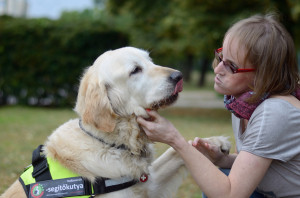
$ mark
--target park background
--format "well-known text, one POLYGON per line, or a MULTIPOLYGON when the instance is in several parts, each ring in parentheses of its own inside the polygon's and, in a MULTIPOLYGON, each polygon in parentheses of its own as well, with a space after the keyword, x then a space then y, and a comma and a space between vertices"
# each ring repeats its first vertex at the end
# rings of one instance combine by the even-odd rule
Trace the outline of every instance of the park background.
MULTIPOLYGON (((226 135, 234 142, 231 129, 230 113, 222 108, 222 97, 213 92, 213 72, 211 68, 214 49, 221 46, 224 33, 234 22, 254 14, 277 13, 281 21, 293 37, 299 58, 300 34, 300 1, 294 0, 173 0, 166 1, 158 0, 126 0, 81 0, 81 2, 90 2, 87 6, 72 8, 79 0, 69 1, 70 7, 59 11, 58 15, 43 15, 42 10, 49 10, 54 9, 59 0, 52 0, 49 5, 38 2, 40 14, 31 16, 26 13, 34 0, 0 0, 0 72, 0 195, 21 174, 24 167, 31 163, 31 153, 33 149, 44 142, 49 134, 58 126, 71 118, 75 118, 76 114, 72 111, 75 101, 80 77, 85 68, 90 65, 103 52, 125 46, 132 46, 148 50, 153 61, 157 64, 175 68, 183 72, 184 78, 184 89, 177 103, 171 108, 159 112, 165 116, 179 129, 186 139, 192 139, 196 136, 203 137, 217 135, 226 135), (23 2, 25 6, 19 13, 10 13, 11 6, 17 6, 11 2, 23 2)), ((179 190, 177 197, 190 197, 197 198, 201 197, 201 192, 189 175, 179 190)), ((157 142, 156 147, 158 156, 168 147, 157 142)))

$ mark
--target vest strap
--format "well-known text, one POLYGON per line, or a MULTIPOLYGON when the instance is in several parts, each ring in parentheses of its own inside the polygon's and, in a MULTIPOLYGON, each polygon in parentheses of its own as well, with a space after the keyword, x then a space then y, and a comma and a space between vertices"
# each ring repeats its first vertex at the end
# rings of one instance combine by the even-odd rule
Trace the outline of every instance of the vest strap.
POLYGON ((44 155, 41 155, 42 151, 43 145, 39 145, 33 152, 32 157, 32 162, 33 168, 32 177, 34 177, 37 182, 39 181, 50 180, 52 179, 48 164, 47 160, 44 155))
POLYGON ((97 178, 94 184, 92 184, 94 192, 94 195, 103 194, 121 190, 125 189, 134 185, 140 181, 134 180, 130 179, 132 178, 126 177, 121 177, 123 178, 115 179, 101 178, 97 178))

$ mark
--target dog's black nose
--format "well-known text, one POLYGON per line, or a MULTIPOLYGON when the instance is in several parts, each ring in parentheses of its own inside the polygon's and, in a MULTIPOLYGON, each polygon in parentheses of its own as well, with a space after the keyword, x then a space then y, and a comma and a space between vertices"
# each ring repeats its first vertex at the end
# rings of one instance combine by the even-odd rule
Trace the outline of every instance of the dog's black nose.
POLYGON ((176 83, 180 81, 183 77, 182 73, 178 71, 171 73, 170 78, 171 81, 176 83))

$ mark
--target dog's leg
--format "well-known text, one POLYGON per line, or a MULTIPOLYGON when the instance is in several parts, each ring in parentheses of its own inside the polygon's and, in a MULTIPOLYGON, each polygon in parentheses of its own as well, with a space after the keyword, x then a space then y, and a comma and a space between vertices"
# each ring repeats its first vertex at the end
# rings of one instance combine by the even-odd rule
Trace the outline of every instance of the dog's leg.
POLYGON ((175 196, 178 188, 181 184, 183 179, 187 176, 187 170, 182 159, 176 152, 173 148, 169 148, 169 149, 153 162, 150 168, 150 181, 151 183, 149 187, 150 188, 148 193, 150 198, 169 198, 175 196))
POLYGON ((21 184, 17 179, 4 193, 4 194, 1 195, 0 198, 25 198, 27 197, 23 188, 21 184))

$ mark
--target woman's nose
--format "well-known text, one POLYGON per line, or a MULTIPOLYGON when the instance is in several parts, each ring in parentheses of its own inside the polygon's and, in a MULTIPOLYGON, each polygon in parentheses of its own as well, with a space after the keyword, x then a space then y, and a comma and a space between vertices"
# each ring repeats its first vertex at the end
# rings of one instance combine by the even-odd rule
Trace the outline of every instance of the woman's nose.
POLYGON ((223 74, 225 71, 225 67, 223 63, 223 61, 222 61, 218 63, 214 69, 214 73, 217 74, 223 74))

